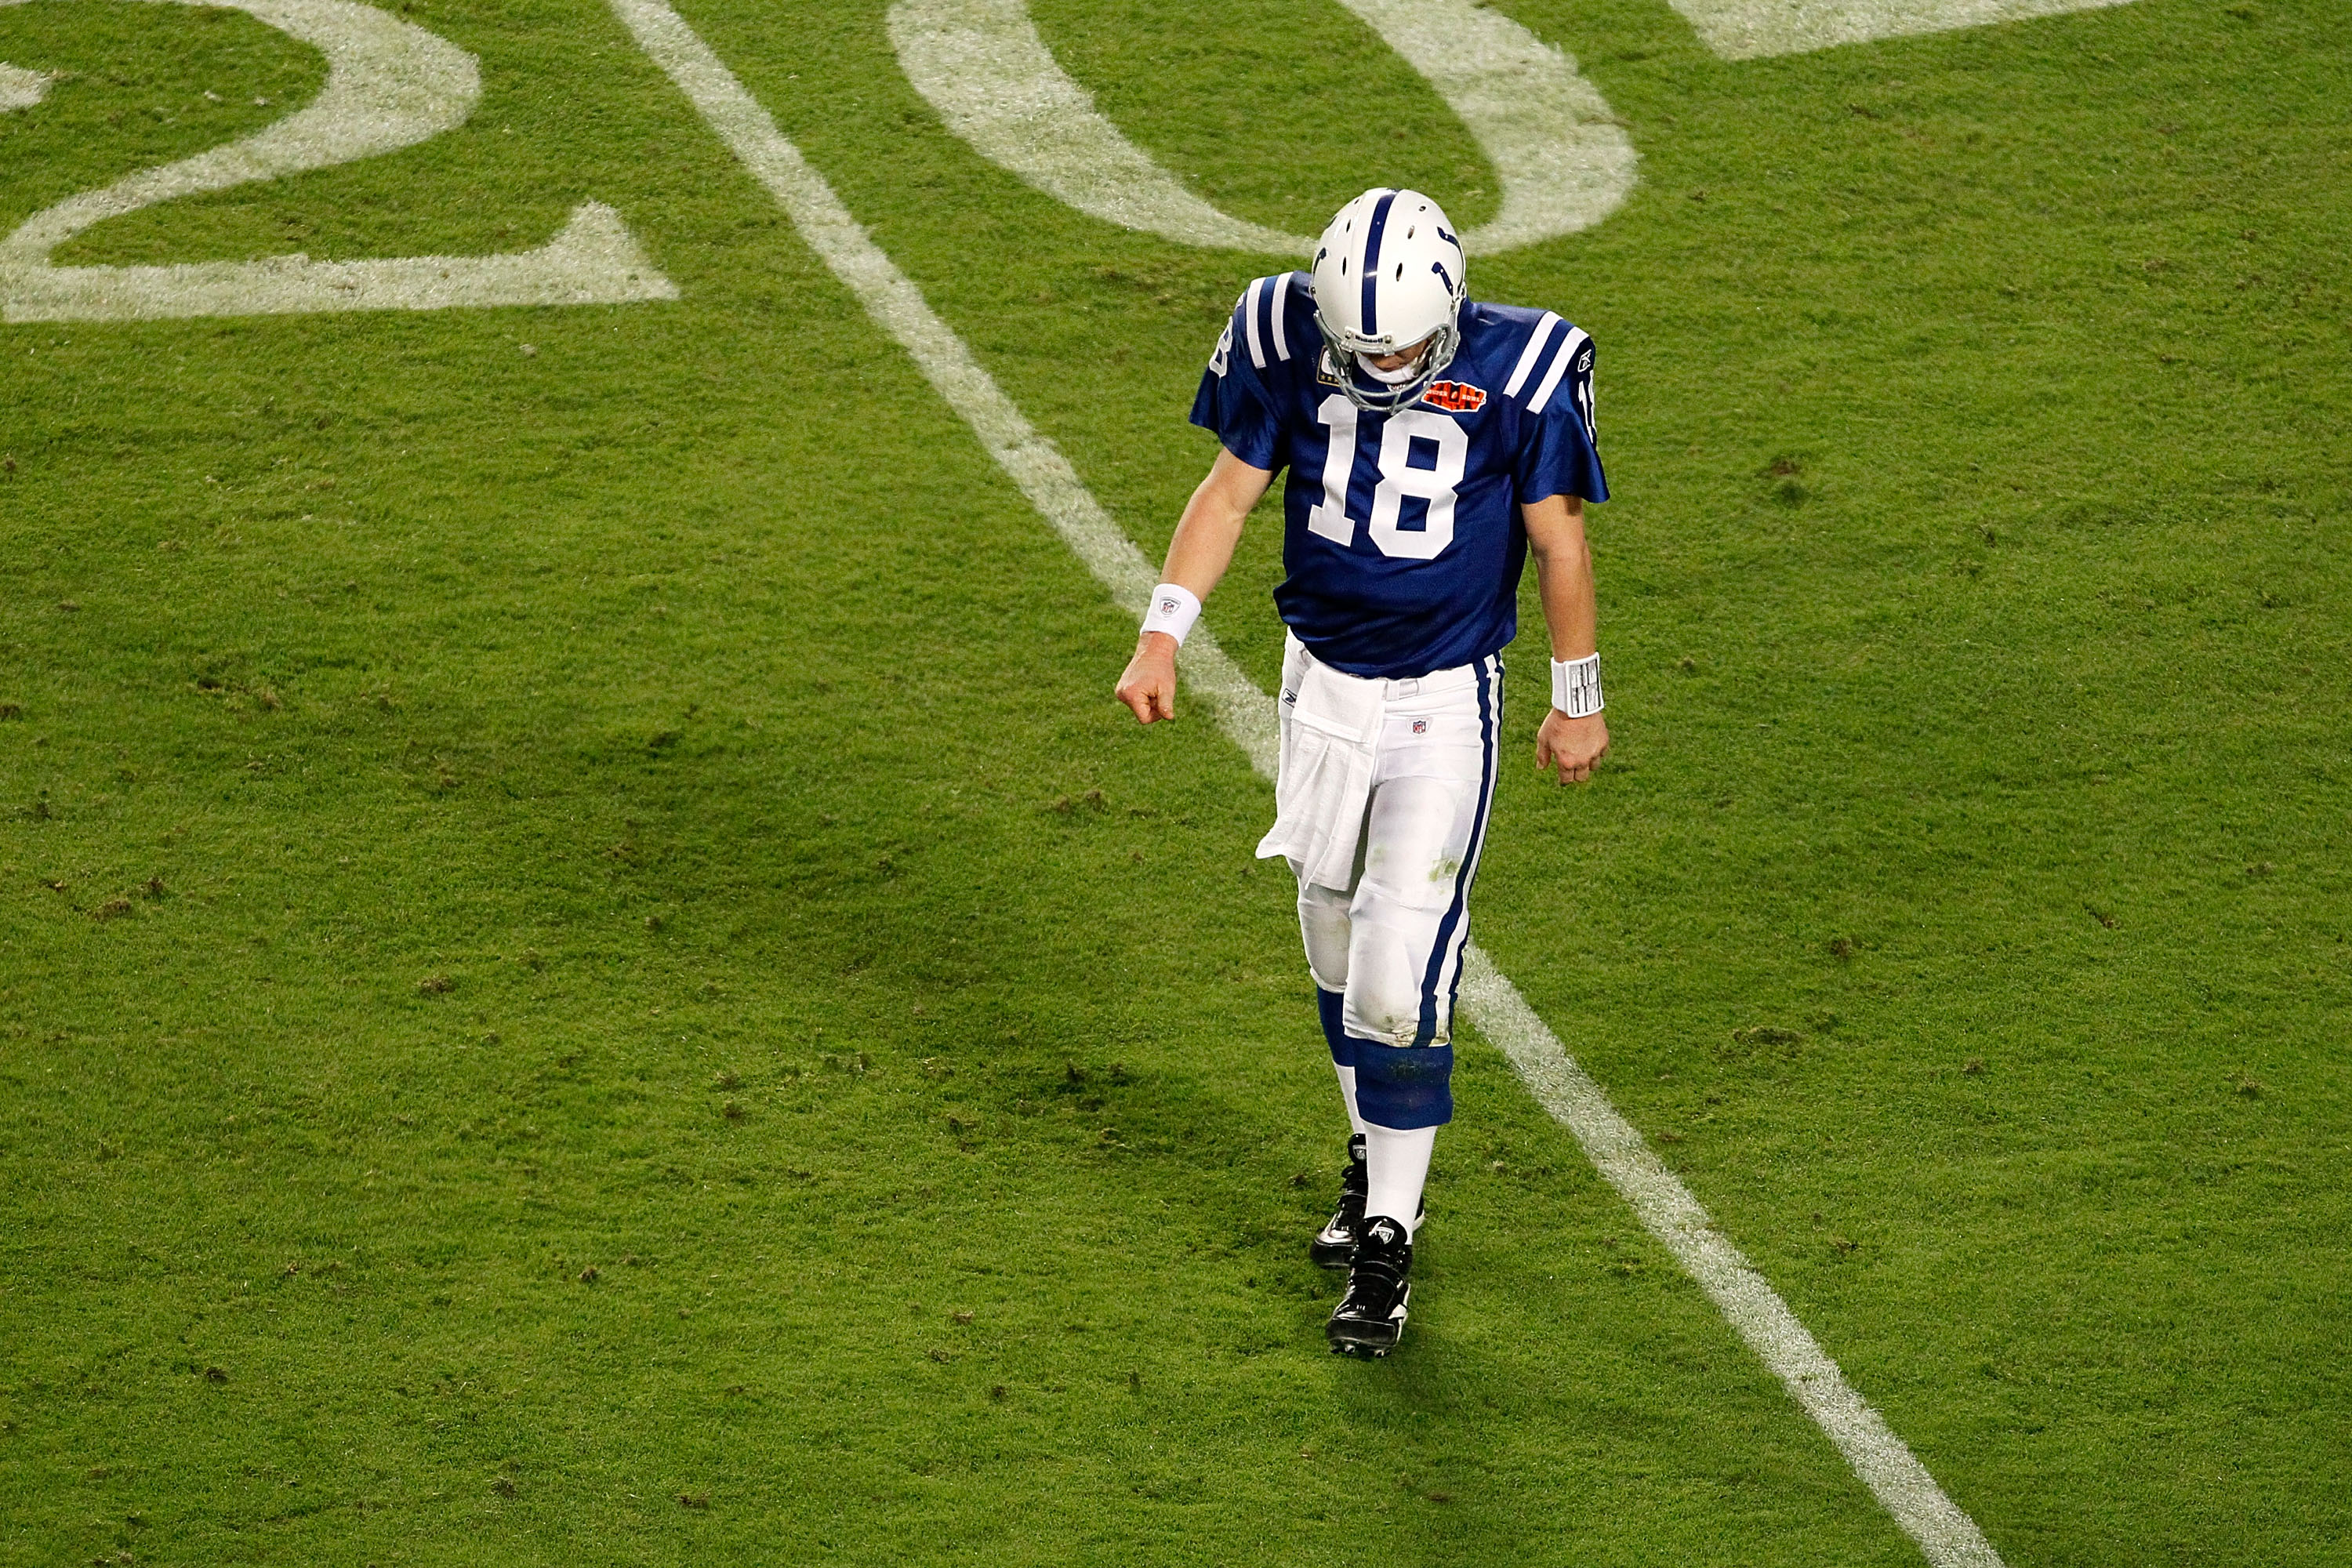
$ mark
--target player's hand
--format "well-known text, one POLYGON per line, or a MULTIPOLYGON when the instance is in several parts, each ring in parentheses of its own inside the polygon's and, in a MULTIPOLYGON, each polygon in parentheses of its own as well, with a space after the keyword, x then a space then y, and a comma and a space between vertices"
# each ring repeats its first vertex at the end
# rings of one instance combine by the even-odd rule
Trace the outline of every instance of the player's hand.
POLYGON ((1116 697, 1129 707, 1143 724, 1174 717, 1173 702, 1176 688, 1175 657, 1177 645, 1173 637, 1160 631, 1140 635, 1136 651, 1116 687, 1116 697))
POLYGON ((1539 771, 1556 772, 1559 784, 1579 783, 1588 780, 1610 745, 1605 721, 1600 713, 1574 719, 1556 709, 1549 710, 1538 732, 1536 750, 1539 771))

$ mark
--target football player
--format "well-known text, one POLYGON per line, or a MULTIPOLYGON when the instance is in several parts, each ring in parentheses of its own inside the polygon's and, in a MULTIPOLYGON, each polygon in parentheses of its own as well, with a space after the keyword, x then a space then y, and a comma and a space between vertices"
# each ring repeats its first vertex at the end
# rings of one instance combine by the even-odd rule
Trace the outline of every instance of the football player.
POLYGON ((1502 717, 1502 647, 1517 635, 1517 593, 1526 557, 1533 553, 1551 652, 1550 706, 1536 735, 1536 763, 1563 783, 1585 781, 1607 749, 1584 506, 1609 496, 1595 443, 1591 339, 1552 312, 1469 301, 1464 250, 1438 204, 1415 191, 1373 188, 1341 208, 1320 238, 1309 270, 1258 279, 1244 291, 1204 373, 1190 418, 1217 435, 1222 448, 1183 512, 1118 697, 1145 723, 1173 717, 1178 648, 1229 563, 1247 515, 1284 468, 1285 579, 1274 595, 1286 630, 1276 822, 1256 854, 1286 858, 1296 877, 1306 954, 1352 1134, 1336 1212, 1309 1246, 1315 1261, 1350 1272, 1327 1332, 1335 1352, 1378 1356, 1395 1347, 1407 1319, 1412 1246, 1436 1129, 1451 1120, 1451 1021, 1468 932, 1467 906, 1496 780, 1502 717))

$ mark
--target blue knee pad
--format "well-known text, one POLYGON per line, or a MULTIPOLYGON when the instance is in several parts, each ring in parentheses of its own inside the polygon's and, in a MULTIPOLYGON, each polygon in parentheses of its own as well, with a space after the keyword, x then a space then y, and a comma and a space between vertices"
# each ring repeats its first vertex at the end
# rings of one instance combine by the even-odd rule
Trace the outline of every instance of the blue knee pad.
POLYGON ((1452 1046, 1394 1047, 1358 1038, 1349 1042, 1355 1047, 1359 1111, 1366 1122, 1401 1131, 1445 1125, 1454 1114, 1449 1081, 1454 1060, 1452 1046))
POLYGON ((1317 1000, 1321 1026, 1336 1066, 1353 1068, 1357 1066, 1360 1041, 1346 1035, 1343 1021, 1344 994, 1324 990, 1318 986, 1317 1000))

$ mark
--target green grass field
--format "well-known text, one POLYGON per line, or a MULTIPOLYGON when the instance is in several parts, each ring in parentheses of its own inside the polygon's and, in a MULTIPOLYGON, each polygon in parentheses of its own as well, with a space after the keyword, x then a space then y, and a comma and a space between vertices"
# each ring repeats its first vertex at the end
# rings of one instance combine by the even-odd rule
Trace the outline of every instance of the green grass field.
MULTIPOLYGON (((1108 698, 1133 628, 607 10, 588 0, 417 0, 402 12, 480 59, 483 98, 465 127, 393 156, 150 207, 70 241, 59 265, 490 253, 541 244, 583 200, 613 205, 682 296, 660 304, 0 326, 0 1563, 1917 1563, 1918 1552, 1491 1050, 1470 1039, 1433 1180, 1411 1337, 1387 1363, 1324 1353, 1334 1281, 1305 1260, 1343 1134, 1282 871, 1250 860, 1272 797, 1200 706, 1147 733, 1108 698)), ((2351 1556, 2352 466, 2352 34, 2330 0, 2168 1, 1772 59, 1725 63, 1652 0, 1496 0, 1600 84, 1643 158, 1631 201, 1590 233, 1475 262, 1475 296, 1558 308, 1598 339, 1603 449, 1619 498, 1593 517, 1616 751, 1589 789, 1547 788, 1531 767, 1538 655, 1523 644, 1477 937, 2011 1564, 2326 1564, 2351 1556)), ((682 10, 1150 554, 1213 451, 1182 414, 1234 292, 1286 259, 1191 249, 1089 220, 979 159, 905 81, 877 0, 685 0, 682 10)), ((1477 142, 1340 6, 1034 0, 1040 32, 1127 132, 1235 216, 1301 231, 1370 183, 1420 184, 1475 223, 1496 200, 1477 142)), ((42 0, 0 7, 0 59, 59 79, 0 123, 0 234, 76 191, 256 132, 325 79, 318 54, 239 11, 42 0)), ((1262 684, 1276 672, 1279 522, 1267 509, 1209 616, 1262 684)))

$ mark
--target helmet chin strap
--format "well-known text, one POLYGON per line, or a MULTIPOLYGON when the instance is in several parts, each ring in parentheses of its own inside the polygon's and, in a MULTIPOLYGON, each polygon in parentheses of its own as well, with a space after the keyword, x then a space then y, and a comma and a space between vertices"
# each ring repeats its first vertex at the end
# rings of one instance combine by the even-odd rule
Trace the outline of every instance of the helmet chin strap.
POLYGON ((1420 373, 1422 359, 1426 357, 1425 353, 1411 362, 1391 370, 1379 369, 1374 356, 1360 353, 1355 355, 1359 369, 1370 378, 1382 384, 1392 386, 1402 385, 1414 379, 1420 373))

